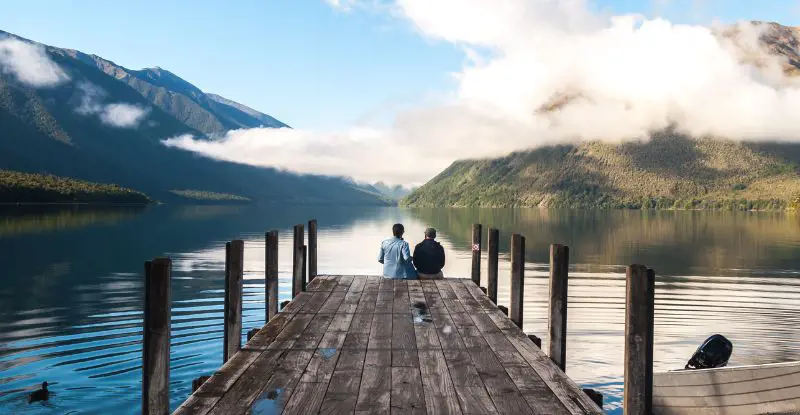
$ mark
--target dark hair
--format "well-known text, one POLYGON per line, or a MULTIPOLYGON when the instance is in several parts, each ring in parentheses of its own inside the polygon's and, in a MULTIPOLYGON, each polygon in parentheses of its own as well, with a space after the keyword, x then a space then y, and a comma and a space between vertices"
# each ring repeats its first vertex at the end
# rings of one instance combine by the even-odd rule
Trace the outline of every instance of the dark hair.
POLYGON ((401 238, 404 233, 404 226, 401 224, 397 223, 392 226, 392 232, 395 237, 401 238))

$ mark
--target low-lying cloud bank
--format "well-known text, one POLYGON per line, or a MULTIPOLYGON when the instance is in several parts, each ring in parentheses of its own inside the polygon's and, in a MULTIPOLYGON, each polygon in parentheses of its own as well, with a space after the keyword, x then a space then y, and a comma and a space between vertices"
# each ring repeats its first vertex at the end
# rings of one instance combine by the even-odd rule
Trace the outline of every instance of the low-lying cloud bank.
MULTIPOLYGON (((662 19, 648 19, 636 15, 614 16, 594 13, 584 0, 398 0, 393 4, 394 14, 408 21, 421 35, 461 46, 468 62, 456 76, 458 85, 450 101, 398 113, 391 127, 379 130, 355 128, 337 133, 279 129, 235 130, 220 140, 210 141, 185 136, 166 140, 167 145, 184 148, 218 158, 257 165, 281 167, 301 172, 348 175, 360 180, 410 184, 425 182, 455 159, 493 156, 554 143, 587 140, 636 140, 646 138, 650 132, 671 127, 693 136, 716 136, 742 140, 795 140, 800 138, 800 123, 795 115, 800 107, 800 85, 782 72, 787 62, 764 49, 758 39, 769 27, 743 23, 725 37, 718 34, 719 28, 674 24, 662 19)), ((352 5, 353 1, 332 3, 352 5)))

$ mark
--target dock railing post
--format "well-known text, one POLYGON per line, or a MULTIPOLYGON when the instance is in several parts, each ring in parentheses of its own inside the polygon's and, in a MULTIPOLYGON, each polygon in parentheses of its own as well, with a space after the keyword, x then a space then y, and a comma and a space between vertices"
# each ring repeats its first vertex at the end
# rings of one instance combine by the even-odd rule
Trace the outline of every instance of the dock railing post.
POLYGON ((471 280, 478 286, 480 286, 481 280, 480 276, 481 254, 482 242, 481 244, 482 230, 482 224, 473 224, 472 231, 472 257, 471 280))
POLYGON ((232 357, 240 350, 242 339, 242 298, 243 276, 243 265, 244 243, 241 239, 226 243, 225 286, 224 311, 224 330, 223 363, 228 361, 232 357))
POLYGON ((143 352, 142 415, 169 413, 169 379, 170 357, 171 307, 171 260, 167 258, 155 258, 154 260, 145 262, 145 297, 143 327, 143 352))
POLYGON ((654 272, 641 265, 634 264, 627 267, 626 274, 625 350, 624 355, 623 415, 647 415, 651 413, 652 403, 653 327, 654 305, 654 272))
POLYGON ((525 243, 525 239, 522 235, 514 233, 511 239, 511 258, 510 307, 510 318, 518 327, 522 328, 523 322, 524 284, 525 243))
POLYGON ((305 288, 305 284, 304 280, 305 274, 305 254, 305 245, 301 245, 299 248, 295 249, 295 256, 297 257, 297 261, 293 270, 292 287, 292 298, 293 298, 302 292, 305 288))
POLYGON ((308 253, 308 249, 307 245, 303 245, 301 252, 301 290, 306 292, 307 278, 307 267, 308 253))
POLYGON ((490 228, 488 232, 487 281, 487 289, 489 298, 497 305, 498 277, 498 266, 499 244, 499 230, 495 228, 490 228))
POLYGON ((292 298, 302 291, 302 284, 301 280, 302 276, 301 267, 300 269, 301 263, 302 248, 304 244, 304 228, 302 224, 298 224, 294 226, 293 233, 293 255, 292 268, 293 272, 292 287, 292 298))
POLYGON ((266 310, 265 321, 269 322, 278 312, 278 231, 272 230, 266 233, 265 264, 265 286, 266 310))
POLYGON ((548 321, 549 341, 549 355, 551 359, 561 370, 565 372, 566 360, 567 316, 569 247, 558 244, 550 245, 549 303, 549 317, 548 321))
POLYGON ((317 275, 317 220, 313 219, 308 222, 308 282, 312 281, 317 275))

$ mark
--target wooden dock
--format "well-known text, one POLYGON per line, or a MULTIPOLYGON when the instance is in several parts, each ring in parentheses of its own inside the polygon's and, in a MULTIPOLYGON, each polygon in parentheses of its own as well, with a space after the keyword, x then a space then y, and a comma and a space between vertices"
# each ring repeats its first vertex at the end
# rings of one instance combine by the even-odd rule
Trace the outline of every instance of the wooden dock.
POLYGON ((175 414, 309 413, 341 414, 364 413, 467 414, 597 414, 602 413, 592 400, 547 357, 470 279, 420 280, 391 280, 376 276, 318 276, 221 368, 176 410, 175 414))

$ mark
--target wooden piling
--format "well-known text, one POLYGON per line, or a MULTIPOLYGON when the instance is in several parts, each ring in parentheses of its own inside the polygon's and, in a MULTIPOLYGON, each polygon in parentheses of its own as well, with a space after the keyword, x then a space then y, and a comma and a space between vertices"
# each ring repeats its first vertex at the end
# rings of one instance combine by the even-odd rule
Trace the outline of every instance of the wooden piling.
POLYGON ((480 275, 481 253, 482 224, 473 224, 472 233, 472 258, 471 279, 476 285, 480 286, 480 275))
POLYGON ((569 257, 569 247, 558 244, 550 245, 549 306, 549 318, 548 322, 549 342, 549 355, 551 359, 561 370, 565 372, 566 358, 567 326, 568 271, 569 257))
POLYGON ((306 287, 308 279, 307 278, 308 253, 308 249, 307 245, 303 245, 301 252, 301 268, 302 272, 301 277, 301 290, 306 292, 306 287))
POLYGON ((278 313, 278 260, 278 230, 272 230, 266 233, 265 264, 265 286, 266 310, 265 321, 268 322, 278 313))
POLYGON ((654 309, 654 273, 642 265, 633 264, 627 267, 626 274, 625 350, 624 358, 623 415, 646 415, 651 412, 652 404, 652 388, 652 358, 653 338, 652 333, 654 309))
POLYGON ((488 232, 487 280, 488 279, 487 285, 489 298, 496 304, 497 302, 498 274, 499 237, 499 230, 495 228, 490 228, 488 232))
POLYGON ((523 321, 524 285, 525 241, 524 236, 517 234, 513 234, 511 241, 511 278, 510 289, 511 293, 510 298, 510 318, 518 327, 522 328, 523 321))
POLYGON ((307 245, 301 245, 295 252, 297 259, 293 272, 293 278, 292 291, 293 297, 296 296, 306 289, 305 281, 306 273, 306 261, 307 245))
POLYGON ((144 415, 169 413, 169 379, 170 357, 171 307, 171 260, 167 258, 156 258, 145 263, 145 297, 143 327, 143 368, 142 411, 144 415))
POLYGON ((308 282, 312 281, 317 275, 317 220, 313 219, 308 222, 308 282))
POLYGON ((223 364, 241 349, 242 315, 243 260, 244 248, 244 243, 241 239, 226 243, 225 289, 224 308, 224 331, 223 364))
MULTIPOLYGON (((298 269, 300 258, 302 246, 304 245, 304 226, 301 224, 296 224, 293 229, 293 254, 292 269, 294 270, 298 269)), ((293 284, 293 293, 295 292, 293 284)))

